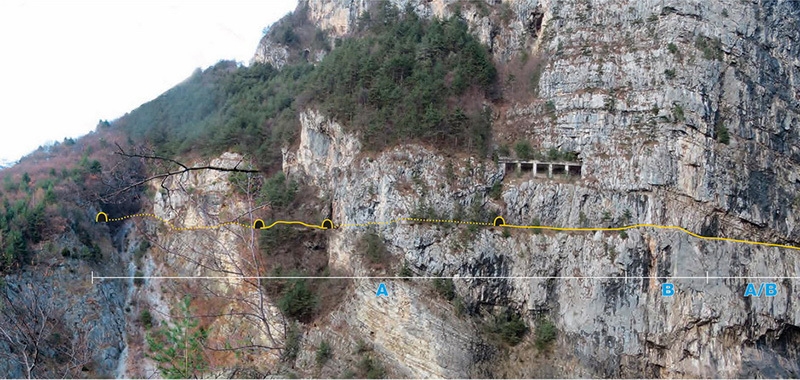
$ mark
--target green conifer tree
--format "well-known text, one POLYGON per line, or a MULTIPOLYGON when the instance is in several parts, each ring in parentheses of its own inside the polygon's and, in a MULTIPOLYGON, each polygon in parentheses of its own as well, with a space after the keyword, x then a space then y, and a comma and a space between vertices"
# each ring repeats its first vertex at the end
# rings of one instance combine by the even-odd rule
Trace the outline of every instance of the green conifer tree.
POLYGON ((190 304, 190 299, 187 295, 180 304, 180 316, 170 323, 156 330, 152 335, 148 334, 146 338, 149 350, 148 357, 156 362, 161 375, 169 379, 186 378, 200 378, 207 369, 207 361, 204 355, 203 344, 209 334, 206 330, 198 326, 199 322, 196 318, 192 318, 189 308, 190 304))

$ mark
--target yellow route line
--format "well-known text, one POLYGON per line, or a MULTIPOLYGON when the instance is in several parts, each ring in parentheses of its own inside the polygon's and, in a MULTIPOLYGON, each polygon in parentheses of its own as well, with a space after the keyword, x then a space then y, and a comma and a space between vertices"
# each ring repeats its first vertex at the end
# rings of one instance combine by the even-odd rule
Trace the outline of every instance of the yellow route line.
MULTIPOLYGON (((680 231, 690 236, 703 240, 722 241, 753 245, 791 249, 800 251, 800 247, 789 245, 723 237, 705 236, 698 234, 679 226, 640 223, 632 225, 617 227, 565 227, 534 225, 522 225, 504 224, 497 226, 518 229, 532 229, 558 231, 575 232, 620 231, 641 228, 650 228, 680 231)), ((493 223, 440 219, 412 218, 406 217, 385 221, 376 221, 361 223, 346 223, 333 226, 338 228, 365 227, 375 225, 386 225, 395 224, 406 221, 429 223, 444 223, 463 224, 483 226, 493 226, 493 223)), ((109 218, 107 222, 115 222, 137 217, 149 217, 159 220, 171 229, 178 231, 218 229, 228 225, 236 225, 246 228, 255 228, 255 226, 233 221, 221 223, 216 225, 209 226, 177 227, 172 223, 154 214, 146 213, 139 213, 116 218, 109 218)), ((326 230, 327 228, 320 225, 311 224, 300 221, 278 220, 269 225, 259 228, 263 230, 270 229, 277 225, 299 225, 310 228, 326 230)))
MULTIPOLYGON (((261 229, 269 229, 279 224, 294 225, 300 225, 311 228, 322 229, 328 229, 319 225, 315 225, 309 224, 299 221, 286 221, 278 220, 267 226, 260 228, 261 229)), ((244 225, 245 227, 249 228, 253 228, 255 227, 251 226, 244 225)))
POLYGON ((252 226, 237 222, 233 221, 210 226, 179 227, 176 226, 172 223, 167 220, 160 217, 154 214, 144 213, 134 214, 121 217, 117 218, 109 218, 107 222, 111 222, 122 221, 130 218, 139 217, 148 217, 156 219, 160 221, 166 225, 171 229, 178 231, 198 230, 217 229, 227 225, 238 225, 247 228, 252 228, 252 226))
POLYGON ((578 228, 563 227, 543 226, 535 226, 515 225, 503 224, 504 227, 523 229, 542 229, 558 231, 620 231, 639 228, 651 228, 673 230, 677 230, 696 238, 706 240, 731 242, 754 245, 800 250, 800 247, 789 245, 756 241, 723 237, 704 236, 693 232, 679 226, 671 225, 643 224, 637 224, 619 227, 600 227, 578 228))
POLYGON ((374 225, 382 225, 395 224, 404 221, 426 222, 429 223, 444 223, 465 224, 485 226, 492 226, 492 223, 480 222, 475 222, 454 220, 436 219, 414 218, 407 217, 385 221, 376 221, 370 222, 349 224, 345 223, 345 224, 336 225, 335 228, 363 227, 374 225))

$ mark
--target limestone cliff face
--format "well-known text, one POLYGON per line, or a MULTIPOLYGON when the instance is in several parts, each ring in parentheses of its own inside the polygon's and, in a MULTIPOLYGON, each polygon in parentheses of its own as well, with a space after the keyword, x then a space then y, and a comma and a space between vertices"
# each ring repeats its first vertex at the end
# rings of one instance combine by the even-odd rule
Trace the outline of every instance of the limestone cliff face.
MULTIPOLYGON (((390 3, 402 10, 410 7, 421 16, 446 18, 458 11, 469 23, 472 31, 490 50, 497 58, 503 60, 520 51, 530 49, 541 35, 540 30, 546 16, 542 11, 542 7, 534 0, 479 1, 473 2, 458 0, 391 0, 390 3)), ((364 0, 332 0, 303 0, 300 5, 307 4, 309 20, 322 29, 328 31, 333 37, 344 37, 357 26, 359 16, 377 3, 364 0)))
POLYGON ((279 69, 285 65, 289 57, 289 52, 287 47, 279 44, 264 36, 258 45, 254 56, 251 60, 251 63, 262 63, 269 64, 279 69))
MULTIPOLYGON (((391 298, 374 297, 376 282, 359 279, 340 305, 305 329, 295 369, 305 376, 314 375, 315 347, 325 339, 340 356, 323 371, 334 377, 349 367, 344 360, 364 339, 385 364, 390 375, 416 377, 519 376, 711 377, 800 376, 800 318, 795 280, 777 280, 778 296, 769 298, 743 297, 746 284, 771 281, 727 277, 796 276, 800 263, 791 250, 696 239, 674 230, 643 228, 622 234, 510 231, 482 226, 476 229, 431 223, 383 223, 421 213, 484 222, 502 214, 508 223, 565 226, 604 226, 643 223, 681 226, 704 235, 798 244, 798 123, 800 112, 800 5, 796 2, 700 1, 696 2, 560 0, 484 2, 393 0, 402 9, 408 4, 422 16, 449 16, 458 10, 500 63, 524 54, 543 58, 535 98, 495 106, 494 138, 499 142, 531 141, 536 148, 578 152, 583 163, 581 179, 551 179, 509 174, 486 158, 447 155, 419 145, 405 144, 379 152, 366 152, 357 136, 312 108, 301 111, 300 145, 283 150, 286 175, 313 187, 330 203, 330 219, 345 226, 326 233, 330 268, 357 276, 371 274, 357 246, 367 229, 379 233, 396 262, 406 262, 416 276, 457 276, 454 285, 467 313, 431 293, 427 280, 388 281, 391 298), (503 353, 487 342, 480 325, 487 312, 511 306, 532 328, 544 319, 554 321, 558 336, 551 350, 534 349, 534 333, 503 353), (662 298, 661 283, 675 283, 676 295, 662 298), (504 189, 497 200, 490 197, 490 188, 500 181, 504 189), (478 276, 497 277, 491 280, 466 279, 478 276)), ((180 179, 195 190, 155 195, 155 214, 179 225, 204 225, 241 216, 250 207, 232 195, 226 178, 209 176, 180 179)), ((192 237, 150 226, 164 250, 195 253, 152 259, 146 273, 201 275, 209 273, 199 264, 211 252, 227 252, 206 263, 231 270, 249 247, 239 234, 225 230, 192 237)), ((308 19, 335 37, 346 37, 370 1, 306 1, 308 19)), ((149 303, 168 315, 165 300, 178 293, 167 283, 146 283, 142 291, 149 303)), ((284 65, 290 52, 274 43, 261 46, 255 61, 284 65)), ((231 320, 220 320, 213 329, 228 333, 240 327, 231 320)), ((215 291, 238 291, 235 284, 214 285, 215 291)), ((260 359, 267 366, 277 363, 277 356, 260 359)), ((233 165, 238 157, 221 157, 233 165)))
MULTIPOLYGON (((703 234, 792 242, 796 233, 793 215, 797 170, 794 144, 798 117, 797 48, 787 36, 797 32, 776 19, 777 14, 799 15, 797 6, 786 4, 725 4, 699 4, 691 7, 612 3, 602 6, 584 3, 541 4, 555 22, 544 27, 552 37, 541 46, 553 52, 539 85, 540 96, 555 105, 555 118, 541 118, 542 103, 516 104, 500 115, 501 122, 544 147, 579 150, 584 163, 583 179, 568 181, 506 177, 500 202, 487 199, 488 188, 504 174, 493 163, 465 157, 451 159, 413 144, 367 155, 335 124, 311 110, 302 115, 303 132, 299 150, 285 153, 285 171, 318 185, 332 200, 335 223, 358 224, 409 216, 423 200, 440 214, 452 215, 456 205, 468 206, 474 201, 505 216, 508 223, 567 226, 648 223, 680 225, 703 234), (765 82, 757 66, 770 67, 789 81, 765 82), (457 170, 454 181, 443 178, 449 160, 457 170), (720 143, 723 126, 730 132, 730 144, 720 143)), ((502 375, 629 376, 796 376, 799 370, 795 345, 800 338, 795 282, 780 280, 778 297, 745 299, 743 279, 713 279, 717 276, 794 276, 799 265, 793 254, 784 250, 694 239, 676 231, 641 229, 621 234, 535 234, 517 231, 507 238, 492 229, 482 229, 466 242, 446 228, 428 225, 382 225, 377 227, 395 255, 402 257, 420 274, 466 276, 606 277, 594 279, 455 281, 458 292, 474 305, 514 305, 532 325, 540 314, 554 319, 560 335, 548 368, 511 364, 502 375), (679 290, 672 298, 662 298, 659 285, 669 277, 679 290)), ((446 361, 435 358, 426 361, 406 360, 419 350, 377 343, 388 357, 408 364, 404 368, 410 376, 445 374, 446 361)), ((352 228, 335 231, 330 248, 332 265, 361 271, 352 228)), ((374 331, 376 343, 399 335, 407 340, 420 325, 399 327, 379 324, 374 331)), ((474 364, 458 374, 468 376, 479 360, 463 353, 454 357, 474 364)), ((525 356, 519 347, 509 357, 525 356)))
MULTIPOLYGON (((448 209, 474 194, 482 194, 485 183, 499 178, 495 167, 477 166, 472 173, 462 169, 458 185, 442 184, 439 180, 445 158, 419 146, 405 146, 378 154, 374 157, 363 155, 356 137, 343 132, 341 125, 326 118, 313 109, 300 114, 302 128, 300 145, 297 150, 285 152, 284 169, 290 176, 316 185, 332 202, 332 220, 339 224, 382 222, 409 216, 419 204, 419 192, 427 190, 429 204, 441 210, 448 209)), ((348 326, 349 336, 339 337, 333 341, 350 341, 359 336, 370 342, 396 375, 406 377, 464 377, 470 375, 471 368, 480 358, 482 341, 475 336, 475 324, 464 318, 454 318, 454 309, 412 282, 397 281, 389 283, 392 296, 388 300, 375 298, 376 281, 358 280, 352 295, 341 308, 330 316, 330 326, 317 333, 323 336, 332 334, 327 328, 338 330, 340 324, 348 326)), ((392 254, 407 260, 422 274, 440 274, 446 269, 474 260, 490 260, 495 254, 479 251, 467 253, 451 249, 451 244, 457 241, 442 230, 430 226, 379 224, 377 230, 387 242, 392 254)), ((356 250, 358 240, 367 229, 359 227, 343 227, 332 232, 329 242, 330 267, 357 276, 369 275, 361 254, 356 250)))
MULTIPOLYGON (((489 49, 498 60, 505 61, 514 55, 524 51, 530 52, 542 42, 542 24, 548 21, 550 16, 536 0, 479 1, 471 2, 460 0, 392 0, 388 2, 402 10, 410 7, 421 16, 446 18, 458 12, 468 21, 471 30, 489 49)), ((313 24, 327 33, 331 40, 346 37, 357 28, 359 16, 379 2, 363 0, 301 0, 298 7, 313 24)), ((252 62, 267 63, 279 68, 286 64, 290 56, 288 47, 265 35, 258 45, 252 62)), ((306 59, 316 62, 324 58, 324 51, 316 50, 306 59)))
POLYGON ((601 4, 578 2, 554 2, 545 7, 555 20, 544 27, 552 37, 542 48, 551 54, 539 86, 540 96, 555 105, 555 120, 542 122, 523 115, 531 115, 531 105, 518 105, 507 122, 520 128, 529 136, 539 138, 545 147, 558 146, 579 150, 585 159, 588 177, 604 188, 628 191, 662 189, 694 200, 758 226, 769 227, 782 238, 796 238, 794 207, 797 172, 797 123, 800 118, 800 89, 797 39, 800 10, 794 3, 696 2, 663 3, 655 2, 609 2, 601 4), (725 129, 730 135, 730 145, 720 144, 725 129))
MULTIPOLYGON (((121 365, 120 377, 147 377, 159 375, 155 363, 144 355, 148 352, 144 337, 147 331, 135 317, 143 310, 149 310, 153 317, 155 326, 181 316, 175 308, 184 296, 193 296, 192 314, 206 316, 201 320, 212 332, 207 343, 211 347, 223 348, 227 345, 258 344, 280 347, 284 340, 283 320, 272 299, 264 298, 263 320, 257 322, 240 314, 254 312, 247 308, 247 302, 259 303, 257 282, 249 283, 239 277, 265 275, 256 271, 252 265, 258 252, 255 244, 258 232, 244 227, 252 225, 254 205, 252 200, 238 193, 229 179, 230 172, 211 170, 190 172, 169 178, 163 183, 153 184, 152 213, 161 220, 150 218, 140 220, 136 240, 149 240, 151 248, 143 256, 139 275, 151 276, 210 277, 205 279, 147 279, 133 288, 129 297, 130 303, 137 306, 128 323, 128 353, 121 365)), ((244 351, 240 359, 251 367, 266 368, 273 367, 278 360, 280 352, 276 350, 244 351)), ((225 168, 244 167, 248 165, 239 154, 225 153, 209 162, 211 166, 225 168)), ((235 365, 219 365, 213 368, 215 376, 229 377, 235 365)))
MULTIPOLYGON (((557 374, 569 376, 752 376, 780 363, 773 375, 789 376, 798 372, 796 352, 785 349, 798 340, 798 312, 793 282, 781 283, 778 297, 766 299, 743 299, 744 280, 672 280, 680 290, 673 298, 661 298, 660 281, 629 277, 738 276, 793 275, 800 262, 778 249, 753 248, 731 243, 706 243, 679 233, 644 229, 629 232, 626 238, 616 234, 536 234, 519 231, 507 237, 486 227, 465 243, 453 229, 424 224, 416 225, 389 225, 377 227, 394 254, 408 261, 418 274, 459 276, 602 276, 620 279, 498 280, 494 281, 456 280, 456 287, 469 303, 498 306, 511 305, 524 312, 531 324, 539 314, 553 317, 560 332, 556 356, 549 362, 557 374)), ((459 172, 457 184, 441 180, 446 158, 416 146, 405 146, 373 156, 353 155, 354 164, 343 170, 331 170, 319 176, 334 149, 332 142, 344 138, 334 135, 326 142, 320 137, 288 160, 286 170, 297 176, 308 175, 307 168, 319 165, 311 172, 331 185, 323 188, 332 197, 334 221, 351 224, 390 220, 411 214, 426 190, 425 200, 436 210, 445 214, 457 205, 478 201, 506 216, 508 223, 528 224, 536 216, 546 225, 581 225, 581 215, 589 215, 588 225, 603 224, 598 216, 607 211, 617 219, 621 210, 630 209, 634 222, 683 224, 701 230, 706 214, 695 202, 663 192, 630 193, 529 178, 507 187, 500 203, 486 198, 489 185, 503 175, 492 165, 455 161, 459 172)), ((396 323, 406 306, 432 298, 411 291, 416 284, 393 282, 393 297, 386 301, 374 299, 374 284, 362 284, 355 292, 360 295, 341 317, 367 331, 376 346, 408 376, 468 376, 479 361, 473 349, 480 343, 475 327, 457 317, 431 324, 431 309, 415 309, 413 323, 396 323), (429 338, 424 344, 415 343, 420 335, 429 338), (471 365, 451 367, 453 360, 471 365), (365 310, 375 309, 368 316, 358 317, 365 310)), ((365 275, 356 247, 359 228, 343 228, 334 232, 329 248, 332 266, 365 275)), ((313 124, 318 117, 311 111, 304 118, 305 136, 318 134, 328 122, 313 124)), ((532 376, 546 374, 542 368, 518 367, 506 375, 532 376)))
MULTIPOLYGON (((100 273, 111 276, 125 276, 124 265, 130 258, 125 237, 129 229, 122 227, 114 237, 114 247, 107 238, 97 242, 101 247, 103 260, 91 263, 60 252, 58 257, 44 250, 33 264, 23 270, 3 276, 0 281, 14 308, 4 305, 3 322, 4 333, 16 337, 24 331, 24 338, 17 340, 18 344, 10 345, 5 341, 0 342, 0 373, 7 378, 73 376, 81 372, 85 375, 110 377, 117 374, 118 365, 126 346, 126 320, 129 316, 125 301, 130 284, 123 281, 92 281, 92 271, 96 277, 100 273), (26 364, 31 367, 31 373, 26 372, 26 364), (26 359, 23 352, 29 355, 26 359)), ((77 252, 78 238, 72 234, 65 234, 58 242, 66 252, 77 252)))

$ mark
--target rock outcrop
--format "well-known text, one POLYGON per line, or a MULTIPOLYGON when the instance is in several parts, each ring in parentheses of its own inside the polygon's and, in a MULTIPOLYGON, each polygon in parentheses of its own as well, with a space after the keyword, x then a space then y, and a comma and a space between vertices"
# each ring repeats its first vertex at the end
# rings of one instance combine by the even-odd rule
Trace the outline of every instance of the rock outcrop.
MULTIPOLYGON (((790 376, 798 371, 795 352, 782 347, 797 340, 798 311, 792 297, 796 290, 792 281, 781 282, 778 297, 749 299, 742 296, 747 281, 712 277, 792 275, 797 261, 780 249, 747 246, 735 243, 702 241, 679 232, 650 229, 631 230, 627 234, 577 233, 536 234, 522 230, 503 237, 499 230, 481 228, 465 239, 456 229, 422 223, 417 225, 389 224, 376 227, 393 253, 407 262, 421 275, 470 277, 495 275, 501 280, 456 280, 456 287, 468 304, 492 308, 510 305, 521 311, 532 326, 541 315, 554 320, 559 332, 557 356, 549 362, 558 375, 571 376, 742 376, 764 373, 775 363, 784 363, 774 375, 790 376), (661 296, 661 282, 675 283, 679 293, 669 298, 661 296)), ((313 182, 333 201, 333 221, 348 225, 387 221, 412 215, 423 202, 440 215, 454 215, 456 207, 469 208, 475 201, 495 213, 504 215, 508 223, 568 226, 643 223, 678 224, 708 235, 733 234, 757 237, 765 235, 762 230, 715 212, 715 206, 699 202, 677 190, 655 188, 628 190, 584 180, 505 179, 506 187, 499 202, 486 196, 493 183, 504 178, 498 166, 469 158, 451 159, 418 146, 402 146, 372 155, 362 153, 340 126, 309 110, 302 115, 303 139, 297 152, 288 152, 285 170, 293 176, 313 182), (442 175, 449 162, 457 169, 453 182, 442 175)), ((402 339, 421 328, 438 324, 386 325, 378 323, 369 329, 376 345, 392 360, 405 363, 402 374, 412 376, 467 376, 472 372, 464 366, 462 372, 445 372, 453 358, 476 365, 477 360, 464 353, 421 360, 405 347, 381 342, 386 339, 402 339)), ((365 276, 356 247, 360 228, 343 228, 335 232, 329 247, 332 266, 365 276)), ((478 330, 462 334, 466 346, 480 344, 478 330)), ((515 369, 515 375, 535 376, 547 373, 533 367, 515 369)), ((386 315, 393 315, 402 306, 384 302, 386 315)), ((408 284, 400 282, 399 298, 414 297, 404 293, 408 284)), ((425 310, 416 311, 418 320, 429 318, 425 310)), ((462 322, 451 322, 445 329, 456 329, 462 322)), ((358 291, 370 292, 375 291, 363 285, 358 291)), ((365 300, 352 307, 360 311, 365 300)), ((441 344, 434 335, 430 344, 441 344)), ((373 316, 366 321, 382 320, 373 316)))
MULTIPOLYGON (((681 226, 702 235, 798 244, 798 122, 800 118, 800 7, 797 2, 703 2, 543 0, 493 1, 390 1, 401 10, 408 7, 424 17, 447 17, 458 12, 501 64, 527 55, 544 61, 532 74, 536 94, 529 101, 515 99, 495 109, 494 138, 500 145, 528 139, 541 153, 551 149, 578 152, 583 165, 581 178, 536 178, 508 173, 486 158, 444 154, 420 145, 408 144, 370 153, 347 128, 312 108, 301 111, 300 146, 283 150, 285 174, 317 189, 319 197, 330 201, 330 219, 345 226, 328 233, 329 267, 338 272, 367 277, 371 271, 356 247, 366 231, 377 232, 396 262, 404 262, 416 276, 453 276, 459 307, 429 291, 429 280, 387 281, 391 295, 387 300, 374 295, 376 282, 359 278, 340 306, 306 329, 297 362, 298 371, 313 367, 316 345, 329 341, 337 352, 351 352, 365 340, 393 376, 428 377, 504 376, 681 377, 790 377, 799 376, 800 311, 794 297, 798 290, 792 278, 800 264, 789 249, 699 239, 675 230, 643 228, 619 232, 542 232, 440 223, 388 223, 409 216, 489 222, 499 214, 511 225, 610 226, 640 223, 681 226), (498 352, 483 333, 492 314, 510 309, 534 329, 520 344, 498 352), (535 326, 551 320, 557 331, 555 344, 548 349, 535 349, 535 326), (747 283, 776 282, 776 297, 744 297, 747 283), (661 287, 666 281, 675 284, 675 296, 662 297, 661 287), (489 195, 502 182, 500 197, 489 195)), ((241 201, 232 201, 226 177, 182 178, 196 190, 156 195, 156 215, 184 225, 210 224, 248 209, 241 201)), ((347 37, 372 1, 304 1, 308 19, 334 37, 347 37)), ((168 251, 191 245, 222 248, 238 246, 236 235, 224 231, 206 236, 199 242, 152 227, 168 251)), ((291 55, 287 48, 264 38, 254 60, 282 67, 291 55)), ((206 271, 174 258, 152 263, 147 272, 170 270, 200 276, 206 271)), ((152 304, 159 304, 161 284, 146 284, 152 304)), ((233 331, 231 320, 214 325, 220 331, 233 331)), ((346 363, 335 359, 332 369, 345 370, 346 363)), ((232 285, 216 287, 220 291, 236 289, 232 285)), ((230 164, 240 158, 223 156, 230 164)))
POLYGON ((251 60, 251 63, 260 63, 269 64, 278 69, 282 68, 287 62, 289 58, 289 51, 287 47, 271 40, 268 36, 263 36, 258 45, 255 54, 251 60))
MULTIPOLYGON (((797 124, 800 119, 800 27, 800 5, 792 2, 753 2, 569 1, 472 2, 461 11, 472 29, 500 60, 523 51, 546 58, 537 87, 539 98, 530 103, 518 102, 499 112, 495 136, 498 141, 528 139, 543 151, 552 148, 579 152, 583 165, 583 178, 569 181, 506 177, 500 201, 488 199, 488 189, 504 175, 490 163, 466 157, 450 158, 418 146, 402 146, 374 154, 361 153, 342 130, 313 112, 304 113, 302 141, 298 152, 288 152, 285 170, 320 186, 332 198, 335 222, 353 224, 390 220, 410 215, 422 203, 444 216, 475 203, 504 216, 508 223, 565 226, 595 226, 643 223, 678 225, 701 234, 797 244, 798 174, 797 124), (509 27, 495 23, 504 6, 512 10, 509 27), (457 169, 454 181, 443 175, 449 162, 457 169)), ((560 277, 548 280, 511 278, 494 281, 456 280, 457 291, 472 305, 514 305, 533 326, 542 314, 554 320, 560 334, 551 369, 515 368, 506 374, 577 376, 798 376, 798 352, 790 347, 800 341, 796 281, 777 281, 779 290, 775 298, 750 298, 742 296, 748 280, 722 277, 795 276, 798 265, 792 251, 733 243, 703 241, 678 232, 644 228, 620 233, 532 233, 518 230, 506 237, 491 229, 481 229, 464 242, 451 229, 430 225, 391 225, 377 227, 393 252, 423 275, 560 277), (660 287, 667 280, 679 289, 674 297, 662 297, 660 287)), ((368 2, 310 1, 309 18, 322 28, 344 37, 353 28, 368 2)), ((359 268, 352 252, 354 231, 342 229, 331 246, 332 263, 347 268, 359 268)), ((457 2, 398 2, 392 3, 402 8, 408 4, 422 16, 448 16, 457 2)), ((411 366, 412 377, 432 374, 422 366, 411 366)))
POLYGON ((78 375, 113 376, 117 374, 118 364, 126 345, 126 322, 130 315, 126 304, 129 281, 93 281, 92 276, 101 272, 109 276, 128 275, 119 269, 131 258, 117 249, 126 249, 127 228, 122 228, 116 234, 114 247, 108 240, 95 242, 101 251, 102 260, 90 263, 71 255, 77 252, 77 237, 68 233, 59 241, 64 250, 57 253, 45 250, 38 255, 36 264, 1 278, 2 290, 12 304, 4 304, 2 330, 5 337, 17 343, 11 346, 6 339, 0 343, 0 373, 9 378, 72 376, 78 375))
MULTIPOLYGON (((387 2, 400 10, 411 9, 421 16, 446 18, 458 12, 467 20, 473 33, 486 45, 496 58, 504 60, 517 53, 530 49, 541 35, 542 24, 547 21, 547 15, 535 0, 478 1, 446 0, 392 0, 387 2)), ((309 21, 336 37, 343 37, 350 33, 357 27, 359 18, 364 12, 381 3, 364 0, 352 1, 348 0, 306 0, 309 21)))

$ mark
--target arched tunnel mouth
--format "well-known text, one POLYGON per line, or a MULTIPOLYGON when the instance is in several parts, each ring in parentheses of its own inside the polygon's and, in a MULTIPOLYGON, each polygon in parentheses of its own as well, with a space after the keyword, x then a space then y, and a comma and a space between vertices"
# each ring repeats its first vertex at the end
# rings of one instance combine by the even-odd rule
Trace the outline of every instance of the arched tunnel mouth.
POLYGON ((325 229, 333 229, 333 224, 331 220, 329 219, 324 219, 321 226, 325 229))
POLYGON ((254 229, 263 229, 265 225, 263 221, 259 219, 254 222, 254 229))
POLYGON ((505 225, 505 222, 503 217, 499 216, 495 218, 493 224, 495 226, 501 226, 505 225))

